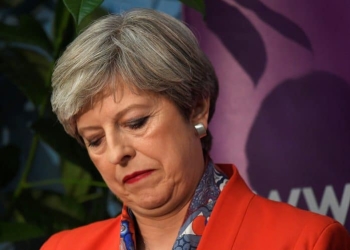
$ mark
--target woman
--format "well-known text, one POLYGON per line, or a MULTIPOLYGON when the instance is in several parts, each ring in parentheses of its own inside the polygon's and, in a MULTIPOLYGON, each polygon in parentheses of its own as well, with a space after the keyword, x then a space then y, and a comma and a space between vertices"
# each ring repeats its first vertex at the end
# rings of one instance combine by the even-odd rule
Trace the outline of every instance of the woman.
POLYGON ((267 200, 252 193, 245 184, 234 165, 213 165, 208 154, 211 144, 210 134, 206 135, 208 124, 214 112, 218 92, 217 79, 212 66, 198 46, 195 38, 185 25, 173 18, 155 11, 139 9, 120 15, 108 16, 96 22, 78 37, 67 49, 58 62, 53 75, 53 88, 52 103, 53 109, 67 132, 86 147, 90 157, 110 189, 124 204, 122 212, 118 217, 59 233, 51 237, 43 246, 42 250, 61 249, 248 249, 350 249, 350 240, 347 232, 339 223, 330 218, 297 209, 288 205, 267 200))

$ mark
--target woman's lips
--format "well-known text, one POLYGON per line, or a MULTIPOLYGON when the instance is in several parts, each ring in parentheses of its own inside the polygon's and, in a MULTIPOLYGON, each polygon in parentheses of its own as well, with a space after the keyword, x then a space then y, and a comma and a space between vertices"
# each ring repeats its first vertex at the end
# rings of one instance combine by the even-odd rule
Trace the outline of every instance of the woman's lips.
POLYGON ((126 183, 131 184, 136 182, 150 175, 154 170, 153 169, 151 170, 138 171, 126 176, 123 178, 123 182, 126 183))

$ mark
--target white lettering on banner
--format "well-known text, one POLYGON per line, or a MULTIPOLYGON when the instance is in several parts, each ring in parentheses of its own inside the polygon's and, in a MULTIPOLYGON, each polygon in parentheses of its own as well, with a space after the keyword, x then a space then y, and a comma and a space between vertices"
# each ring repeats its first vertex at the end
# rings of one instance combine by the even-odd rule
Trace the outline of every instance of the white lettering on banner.
MULTIPOLYGON (((319 206, 313 190, 311 187, 299 188, 293 188, 290 192, 287 203, 297 207, 301 192, 304 197, 309 210, 321 214, 327 214, 329 208, 333 216, 333 218, 343 224, 345 223, 347 215, 349 210, 350 202, 350 182, 344 186, 344 188, 340 203, 338 200, 332 185, 326 186, 319 206)), ((282 201, 279 194, 278 190, 271 190, 268 197, 269 199, 277 201, 282 201)))

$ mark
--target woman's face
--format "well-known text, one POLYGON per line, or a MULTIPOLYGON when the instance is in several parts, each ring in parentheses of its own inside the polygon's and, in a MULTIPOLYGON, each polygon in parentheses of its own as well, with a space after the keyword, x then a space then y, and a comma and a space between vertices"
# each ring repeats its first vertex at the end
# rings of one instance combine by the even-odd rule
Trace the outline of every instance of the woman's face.
POLYGON ((136 94, 124 87, 123 90, 106 97, 99 102, 91 109, 79 116, 77 120, 78 131, 84 140, 90 156, 108 186, 116 196, 122 200, 124 204, 131 208, 136 215, 161 216, 175 212, 189 204, 195 189, 204 171, 204 163, 200 140, 195 131, 194 125, 201 121, 207 128, 207 120, 208 102, 196 107, 189 121, 185 120, 174 104, 163 97, 145 94, 136 94))

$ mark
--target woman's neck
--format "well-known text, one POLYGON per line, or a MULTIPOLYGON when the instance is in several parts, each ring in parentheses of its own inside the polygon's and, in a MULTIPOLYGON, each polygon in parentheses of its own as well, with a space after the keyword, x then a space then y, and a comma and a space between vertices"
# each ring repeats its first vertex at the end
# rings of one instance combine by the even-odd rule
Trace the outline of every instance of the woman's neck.
POLYGON ((179 211, 170 215, 159 218, 147 218, 135 215, 137 223, 137 250, 154 250, 152 249, 163 250, 161 249, 168 250, 172 248, 177 237, 180 229, 184 221, 187 211, 189 204, 188 204, 179 211))

